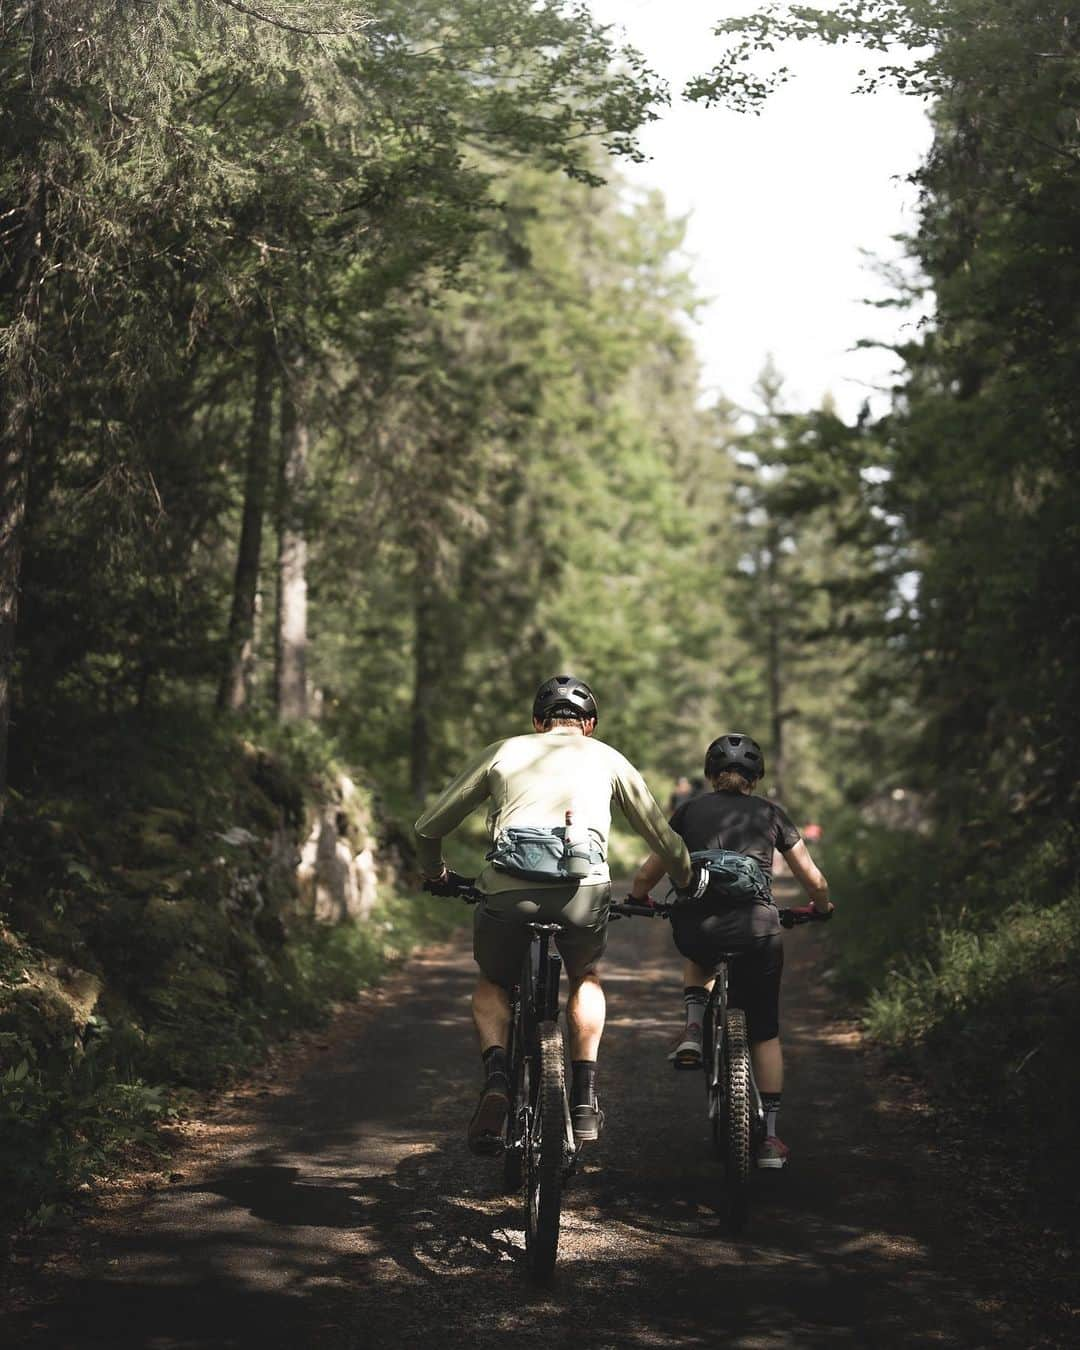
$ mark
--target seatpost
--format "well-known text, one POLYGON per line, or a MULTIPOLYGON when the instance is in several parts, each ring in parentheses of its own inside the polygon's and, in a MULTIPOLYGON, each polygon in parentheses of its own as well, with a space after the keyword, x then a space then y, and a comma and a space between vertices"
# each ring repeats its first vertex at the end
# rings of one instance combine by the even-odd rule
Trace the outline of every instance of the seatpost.
POLYGON ((558 989, 562 963, 561 957, 550 950, 551 938, 561 927, 557 924, 534 924, 529 925, 538 936, 538 956, 536 1014, 539 1020, 556 1020, 558 1013, 558 989))
POLYGON ((547 1006, 548 957, 550 942, 550 933, 537 924, 539 941, 538 948, 536 1014, 538 1021, 544 1020, 547 1006))

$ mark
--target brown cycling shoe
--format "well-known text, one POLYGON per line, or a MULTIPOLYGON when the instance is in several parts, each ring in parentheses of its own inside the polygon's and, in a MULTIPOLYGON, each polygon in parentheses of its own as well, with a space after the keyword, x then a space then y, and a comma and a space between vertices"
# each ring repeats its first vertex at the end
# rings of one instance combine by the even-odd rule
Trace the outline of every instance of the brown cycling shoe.
POLYGON ((508 1093, 503 1074, 490 1076, 483 1088, 478 1104, 468 1127, 467 1138, 470 1151, 479 1156, 490 1157, 502 1153, 504 1145, 503 1135, 509 1104, 508 1093))

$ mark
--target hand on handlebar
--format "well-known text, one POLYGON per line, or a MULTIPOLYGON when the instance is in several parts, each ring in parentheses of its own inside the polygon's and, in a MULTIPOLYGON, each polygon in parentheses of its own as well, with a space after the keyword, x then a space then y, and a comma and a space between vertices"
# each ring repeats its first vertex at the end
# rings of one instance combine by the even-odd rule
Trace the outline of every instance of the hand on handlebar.
POLYGON ((447 897, 458 897, 462 891, 472 887, 475 879, 466 877, 446 868, 444 876, 440 878, 426 878, 423 883, 423 890, 436 896, 447 897))
POLYGON ((707 867, 694 863, 692 865, 690 879, 685 887, 675 887, 676 903, 681 903, 701 899, 708 887, 711 875, 707 867))
POLYGON ((782 928, 789 929, 799 924, 818 921, 827 921, 832 917, 834 906, 830 903, 829 909, 825 911, 818 910, 812 905, 782 909, 779 913, 780 921, 782 928))

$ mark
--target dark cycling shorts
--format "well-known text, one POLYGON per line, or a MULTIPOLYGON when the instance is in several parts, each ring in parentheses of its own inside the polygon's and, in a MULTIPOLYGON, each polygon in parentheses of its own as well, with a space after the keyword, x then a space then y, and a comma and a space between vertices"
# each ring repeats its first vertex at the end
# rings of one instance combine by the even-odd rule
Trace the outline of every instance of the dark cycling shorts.
POLYGON ((474 915, 474 956, 484 977, 508 989, 517 983, 524 957, 533 936, 525 924, 530 921, 555 922, 565 925, 565 930, 554 938, 570 979, 580 978, 594 969, 606 947, 608 915, 611 895, 609 883, 583 885, 575 883, 493 893, 477 904, 474 915))
POLYGON ((715 970, 718 951, 739 951, 738 957, 730 964, 729 1005, 743 1009, 746 1013, 749 1038, 754 1043, 773 1039, 779 1035, 779 997, 783 963, 783 945, 780 933, 733 942, 729 935, 719 939, 710 929, 727 925, 711 923, 712 915, 685 914, 673 919, 673 934, 677 948, 686 957, 707 970, 715 970))

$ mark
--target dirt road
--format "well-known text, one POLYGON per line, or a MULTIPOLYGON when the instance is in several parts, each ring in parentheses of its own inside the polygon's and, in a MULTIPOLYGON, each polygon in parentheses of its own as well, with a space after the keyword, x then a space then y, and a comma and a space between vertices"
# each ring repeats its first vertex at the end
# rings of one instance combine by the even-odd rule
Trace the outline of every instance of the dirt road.
POLYGON ((894 1096, 880 1094, 852 1026, 836 1020, 819 978, 822 934, 805 928, 788 935, 784 1018, 789 1071, 781 1131, 794 1151, 787 1173, 757 1176, 750 1232, 736 1245, 719 1220, 718 1168, 710 1153, 699 1076, 673 1074, 664 1059, 680 1012, 680 981, 667 927, 656 920, 615 924, 605 973, 610 1015, 599 1080, 608 1127, 567 1193, 558 1277, 547 1292, 532 1288, 524 1271, 520 1210, 497 1193, 498 1167, 469 1157, 463 1131, 479 1078, 466 1012, 473 967, 465 944, 428 953, 366 1008, 345 1013, 326 1041, 270 1089, 224 1103, 176 1162, 175 1184, 117 1202, 84 1229, 81 1252, 51 1272, 43 1301, 6 1319, 0 1341, 22 1347, 142 1347, 146 1350, 313 1346, 325 1350, 426 1346, 705 1347, 1002 1346, 1043 1344, 994 1274, 972 1276, 983 1265, 977 1225, 953 1212, 955 1181, 894 1096))

